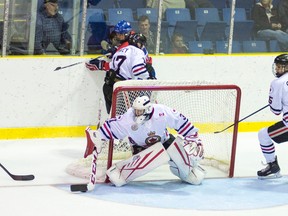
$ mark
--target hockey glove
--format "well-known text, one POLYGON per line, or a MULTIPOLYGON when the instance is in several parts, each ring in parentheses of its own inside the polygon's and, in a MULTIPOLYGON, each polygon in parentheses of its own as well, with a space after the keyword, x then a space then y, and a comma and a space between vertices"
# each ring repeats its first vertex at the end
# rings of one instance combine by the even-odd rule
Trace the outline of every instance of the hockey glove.
POLYGON ((101 70, 103 70, 108 71, 109 69, 109 62, 104 61, 106 60, 101 60, 97 58, 91 60, 90 61, 85 63, 86 67, 87 68, 92 71, 101 70))
POLYGON ((203 145, 201 139, 198 138, 198 134, 196 132, 196 134, 185 137, 185 141, 184 148, 187 153, 189 156, 191 160, 193 165, 196 166, 197 166, 200 161, 204 158, 204 150, 203 145))

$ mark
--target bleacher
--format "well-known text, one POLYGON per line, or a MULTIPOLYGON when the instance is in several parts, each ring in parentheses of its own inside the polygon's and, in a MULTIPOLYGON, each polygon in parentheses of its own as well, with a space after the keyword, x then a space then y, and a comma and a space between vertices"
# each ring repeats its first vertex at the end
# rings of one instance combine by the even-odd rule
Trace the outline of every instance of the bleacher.
MULTIPOLYGON (((161 44, 163 52, 168 53, 170 49, 172 35, 177 32, 183 35, 184 42, 189 49, 190 53, 227 53, 228 49, 228 41, 229 37, 233 36, 232 53, 251 52, 279 52, 280 48, 277 41, 262 41, 255 37, 253 30, 254 22, 251 18, 251 11, 253 6, 257 0, 237 0, 236 4, 233 27, 233 35, 230 34, 231 6, 231 0, 211 0, 215 7, 213 8, 196 8, 193 16, 188 8, 168 8, 165 12, 161 28, 161 44)), ((96 5, 89 5, 86 16, 84 50, 85 53, 98 53, 101 49, 100 42, 107 39, 115 24, 122 19, 130 21, 134 30, 138 32, 138 25, 137 20, 142 15, 147 15, 150 19, 151 25, 151 29, 155 35, 157 31, 158 9, 154 8, 145 8, 146 0, 102 0, 96 5)), ((59 11, 70 25, 69 30, 73 27, 72 20, 79 19, 79 27, 81 27, 82 17, 82 12, 80 11, 75 15, 72 2, 67 0, 59 0, 59 11)), ((278 4, 278 0, 273 0, 274 4, 278 4)))
MULTIPOLYGON (((227 53, 228 49, 228 41, 230 34, 231 4, 231 0, 211 0, 215 7, 216 8, 196 8, 194 16, 193 18, 188 8, 170 8, 166 10, 164 18, 162 21, 163 25, 161 29, 161 33, 167 35, 168 39, 163 45, 168 46, 166 50, 169 50, 172 35, 177 32, 183 35, 184 41, 191 53, 227 53), (210 45, 205 49, 208 40, 210 45), (200 49, 199 46, 204 46, 204 49, 200 49)), ((279 50, 279 46, 277 42, 263 41, 259 43, 259 39, 255 38, 253 31, 254 22, 251 18, 251 11, 255 0, 237 0, 236 5, 234 19, 233 40, 232 53, 251 52, 274 52, 279 50)), ((145 8, 145 0, 123 0, 113 1, 103 1, 101 6, 105 15, 108 26, 113 27, 119 20, 124 19, 131 22, 132 27, 137 31, 138 30, 137 23, 138 16, 147 15, 150 19, 152 29, 155 33, 157 26, 158 14, 158 10, 154 8, 145 8), (114 5, 109 8, 107 4, 114 5)), ((99 5, 93 7, 98 8, 99 5)))

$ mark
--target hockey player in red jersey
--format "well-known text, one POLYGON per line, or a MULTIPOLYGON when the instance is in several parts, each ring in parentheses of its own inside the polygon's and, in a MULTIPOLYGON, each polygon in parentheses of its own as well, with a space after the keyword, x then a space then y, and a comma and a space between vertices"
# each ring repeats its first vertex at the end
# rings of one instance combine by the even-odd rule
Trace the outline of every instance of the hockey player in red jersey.
POLYGON ((270 110, 276 115, 283 114, 282 120, 268 127, 261 129, 258 134, 258 138, 260 143, 260 147, 263 154, 267 162, 267 166, 263 169, 258 171, 257 174, 260 179, 272 177, 281 177, 280 172, 280 168, 278 164, 277 157, 275 153, 275 147, 274 143, 282 143, 288 141, 288 54, 281 54, 275 58, 273 66, 273 73, 276 78, 271 82, 270 87, 269 100, 270 110))
POLYGON ((107 120, 98 130, 91 130, 90 127, 86 127, 87 145, 87 149, 95 145, 97 153, 101 151, 101 140, 120 139, 127 137, 130 143, 133 155, 131 158, 118 162, 108 169, 106 173, 113 184, 117 186, 121 186, 138 177, 142 176, 165 163, 169 163, 171 172, 182 180, 191 184, 197 185, 202 183, 206 173, 204 169, 199 165, 199 161, 203 159, 204 152, 202 142, 198 135, 198 130, 184 115, 173 109, 161 104, 152 104, 148 96, 144 95, 136 98, 133 103, 132 107, 127 110, 124 114, 107 120), (176 138, 168 132, 167 127, 175 129, 178 134, 176 138))
POLYGON ((113 53, 111 61, 106 60, 97 58, 93 59, 86 63, 86 67, 90 70, 105 70, 107 73, 104 81, 103 90, 104 95, 106 104, 107 113, 110 113, 111 106, 112 100, 113 86, 115 82, 134 79, 138 80, 151 79, 156 79, 155 74, 154 68, 152 66, 152 59, 148 55, 148 53, 145 47, 146 39, 144 35, 133 32, 130 23, 124 20, 122 20, 115 25, 114 30, 116 33, 116 37, 119 41, 120 44, 117 49, 115 53, 113 53))

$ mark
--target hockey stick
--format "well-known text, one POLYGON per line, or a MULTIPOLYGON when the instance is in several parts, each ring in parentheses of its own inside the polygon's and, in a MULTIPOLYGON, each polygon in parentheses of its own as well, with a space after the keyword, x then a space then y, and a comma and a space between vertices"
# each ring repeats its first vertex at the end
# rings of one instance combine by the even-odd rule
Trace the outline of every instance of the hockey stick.
MULTIPOLYGON (((70 188, 71 192, 85 192, 94 190, 96 182, 97 165, 97 161, 98 155, 100 152, 97 152, 97 149, 95 145, 93 151, 92 156, 92 160, 90 177, 89 182, 88 184, 81 184, 71 185, 70 188)), ((98 129, 99 129, 101 122, 102 101, 102 100, 100 97, 99 101, 98 118, 97 130, 98 129)), ((87 149, 86 150, 87 152, 87 149)))
POLYGON ((233 124, 227 127, 220 131, 216 131, 213 133, 217 134, 215 133, 220 133, 228 129, 236 124, 237 124, 242 121, 255 114, 268 107, 269 105, 270 104, 266 105, 258 110, 245 117, 233 124))
POLYGON ((88 184, 79 184, 71 185, 70 188, 71 192, 85 192, 94 190, 96 182, 97 163, 98 154, 96 147, 94 147, 92 158, 91 171, 89 182, 88 184))
POLYGON ((35 178, 34 175, 16 175, 12 174, 0 163, 1 168, 3 168, 3 169, 13 180, 20 181, 26 181, 33 180, 35 178))
POLYGON ((60 67, 60 66, 54 69, 54 71, 60 70, 63 69, 74 66, 85 62, 76 62, 78 63, 74 63, 66 66, 60 67))

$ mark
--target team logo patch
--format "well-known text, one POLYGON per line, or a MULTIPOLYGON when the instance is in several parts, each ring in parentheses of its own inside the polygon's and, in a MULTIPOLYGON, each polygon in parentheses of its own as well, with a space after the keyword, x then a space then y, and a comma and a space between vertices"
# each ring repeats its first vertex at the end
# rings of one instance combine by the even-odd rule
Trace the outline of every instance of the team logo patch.
POLYGON ((131 126, 131 130, 134 131, 138 130, 138 124, 134 124, 131 126))
POLYGON ((149 136, 145 139, 145 143, 149 146, 150 146, 156 143, 161 141, 161 137, 158 135, 156 135, 155 131, 152 131, 147 134, 149 136))

